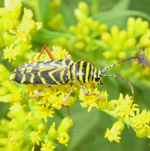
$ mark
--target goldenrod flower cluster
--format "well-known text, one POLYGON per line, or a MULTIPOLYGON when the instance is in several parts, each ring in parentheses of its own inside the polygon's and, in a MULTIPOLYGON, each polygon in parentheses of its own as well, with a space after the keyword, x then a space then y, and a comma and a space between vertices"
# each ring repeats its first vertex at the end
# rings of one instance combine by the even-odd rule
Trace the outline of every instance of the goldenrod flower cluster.
MULTIPOLYGON (((134 19, 136 18, 130 17, 127 21, 127 25, 126 30, 121 30, 116 26, 111 27, 110 32, 104 32, 101 37, 101 40, 103 40, 107 46, 107 49, 104 53, 103 51, 103 56, 111 62, 112 62, 117 59, 115 58, 123 59, 127 57, 127 56, 131 56, 136 55, 134 56, 139 56, 141 59, 142 60, 141 65, 137 64, 132 64, 132 68, 129 70, 127 69, 121 73, 123 76, 130 77, 129 75, 133 75, 134 72, 135 77, 139 79, 144 81, 144 79, 149 77, 148 74, 150 70, 150 55, 149 51, 150 47, 150 38, 149 40, 150 30, 148 21, 145 21, 140 18, 134 19), (140 53, 144 52, 143 53, 143 54, 140 53)), ((147 84, 147 82, 144 83, 147 84)))
MULTIPOLYGON (((27 130, 26 136, 28 139, 24 141, 27 141, 29 138, 33 144, 29 145, 34 149, 34 145, 38 145, 42 143, 41 150, 54 150, 56 147, 55 141, 57 140, 60 144, 68 145, 70 138, 67 132, 74 122, 69 118, 64 118, 56 131, 56 125, 55 121, 49 128, 44 124, 48 122, 48 118, 55 118, 55 109, 60 110, 62 107, 62 101, 68 93, 70 89, 69 85, 64 86, 56 86, 51 88, 45 92, 40 95, 39 99, 35 98, 27 101, 30 103, 24 102, 23 104, 23 96, 20 95, 21 90, 16 89, 15 94, 19 96, 14 99, 9 98, 13 105, 10 107, 10 111, 8 115, 11 120, 11 122, 3 120, 9 125, 8 130, 12 129, 13 133, 9 135, 11 142, 16 145, 16 143, 22 147, 22 144, 18 144, 20 139, 24 136, 23 131, 27 130), (12 127, 18 127, 16 132, 15 128, 12 127), (49 137, 50 141, 45 138, 49 137), (40 121, 44 119, 44 123, 40 121), (48 133, 46 134, 47 129, 48 133), (28 125, 26 128, 26 124, 28 125)), ((112 142, 120 142, 121 136, 120 138, 121 133, 124 128, 124 124, 131 126, 136 133, 138 137, 142 138, 146 137, 149 138, 149 129, 150 115, 149 111, 144 110, 140 111, 137 104, 132 105, 133 101, 131 96, 127 95, 126 94, 125 99, 121 93, 118 100, 114 100, 108 101, 108 95, 106 91, 100 92, 97 88, 93 89, 90 84, 86 84, 87 90, 88 88, 89 93, 95 93, 101 95, 105 100, 100 99, 96 96, 85 96, 82 90, 79 85, 75 85, 74 92, 76 96, 70 96, 66 104, 67 106, 71 106, 75 103, 77 95, 82 102, 80 103, 83 108, 88 108, 88 113, 93 108, 103 111, 119 120, 113 125, 111 129, 107 129, 105 137, 112 142), (77 94, 76 90, 79 89, 77 94)), ((45 88, 40 86, 38 87, 32 86, 25 86, 29 96, 40 91, 45 88)), ((59 49, 60 58, 65 51, 66 54, 66 50, 62 49, 59 47, 54 47, 53 55, 55 56, 55 51, 58 58, 59 56, 57 53, 59 49)), ((14 93, 8 93, 8 89, 7 94, 3 94, 4 103, 7 95, 11 97, 14 93)), ((13 84, 8 81, 7 84, 8 87, 13 84)), ((2 89, 7 89, 7 88, 4 83, 2 89)), ((4 67, 2 71, 6 70, 9 75, 8 69, 7 71, 4 67)), ((5 142, 8 143, 8 141, 5 142)))
POLYGON ((0 28, 1 32, 0 37, 1 44, 0 46, 1 48, 5 47, 4 52, 4 57, 9 60, 9 63, 12 60, 16 60, 16 57, 24 57, 24 53, 28 50, 28 52, 31 48, 31 36, 35 35, 36 31, 40 29, 42 24, 38 22, 36 22, 32 19, 33 17, 33 12, 29 9, 24 8, 23 13, 21 20, 19 20, 20 15, 21 13, 22 5, 21 0, 15 1, 17 0, 5 0, 5 7, 1 8, 0 11, 0 21, 1 25, 0 28))
MULTIPOLYGON (((0 102, 9 104, 9 110, 6 117, 0 118, 0 150, 19 151, 24 151, 29 150, 36 151, 37 148, 42 151, 52 151, 61 145, 68 146, 71 138, 69 132, 73 124, 73 120, 68 117, 61 116, 60 121, 54 121, 58 115, 57 112, 62 111, 62 101, 69 93, 71 85, 53 86, 40 95, 28 100, 28 96, 39 93, 47 88, 47 86, 39 85, 23 85, 14 83, 9 81, 10 71, 4 64, 0 64, 0 102)), ((127 70, 123 70, 122 75, 127 76, 128 73, 132 74, 136 72, 135 77, 142 78, 149 77, 150 65, 150 44, 149 35, 150 31, 148 22, 138 18, 136 19, 132 17, 127 20, 127 30, 120 30, 117 26, 113 26, 109 33, 106 24, 102 24, 90 17, 88 5, 84 2, 80 2, 77 9, 73 10, 78 21, 76 26, 70 26, 69 29, 72 37, 69 39, 62 38, 58 40, 60 44, 64 45, 69 49, 64 49, 61 47, 53 46, 52 51, 55 60, 64 59, 66 58, 64 54, 67 54, 71 59, 72 57, 67 50, 71 50, 71 53, 78 54, 94 53, 95 50, 100 51, 99 49, 102 48, 100 59, 104 58, 111 63, 119 59, 123 59, 129 56, 137 55, 144 58, 141 66, 136 60, 132 65, 132 69, 127 70), (145 49, 139 49, 139 47, 143 47, 145 49), (143 73, 143 68, 143 64, 145 67, 143 73), (77 50, 75 53, 72 49, 77 50)), ((88 91, 88 93, 94 93, 102 96, 103 100, 94 95, 88 96, 84 95, 83 91, 79 83, 74 83, 72 94, 64 105, 71 108, 75 103, 78 98, 80 101, 81 108, 87 108, 87 112, 90 112, 93 108, 102 111, 116 119, 116 121, 111 128, 106 128, 106 132, 104 136, 106 138, 111 142, 115 142, 120 143, 122 131, 126 125, 134 130, 138 138, 150 138, 150 113, 148 109, 141 110, 139 104, 133 104, 133 98, 127 94, 123 96, 122 92, 117 99, 109 100, 107 91, 99 91, 98 85, 84 84, 88 91)), ((8 60, 8 63, 15 68, 25 63, 49 60, 49 56, 46 54, 42 54, 40 60, 36 60, 39 54, 31 50, 32 44, 32 38, 42 26, 42 23, 33 21, 33 13, 30 9, 24 8, 22 13, 22 5, 21 0, 5 0, 5 7, 0 8, 0 48, 3 48, 4 59, 8 60)), ((65 27, 62 16, 57 11, 61 4, 60 0, 50 2, 50 8, 54 10, 48 24, 51 29, 60 31, 65 31, 65 27), (58 22, 62 25, 58 27, 58 22)), ((101 60, 102 66, 106 66, 105 62, 101 60)), ((122 68, 118 67, 118 71, 122 68)))
POLYGON ((96 39, 100 38, 101 34, 107 31, 107 25, 105 24, 101 24, 97 21, 89 17, 89 9, 86 3, 82 2, 80 2, 78 7, 79 8, 75 9, 74 13, 78 21, 77 25, 75 26, 70 26, 69 31, 76 37, 72 39, 73 45, 73 49, 78 49, 84 51, 91 51, 97 49, 99 46, 99 44, 97 44, 97 40, 96 39))

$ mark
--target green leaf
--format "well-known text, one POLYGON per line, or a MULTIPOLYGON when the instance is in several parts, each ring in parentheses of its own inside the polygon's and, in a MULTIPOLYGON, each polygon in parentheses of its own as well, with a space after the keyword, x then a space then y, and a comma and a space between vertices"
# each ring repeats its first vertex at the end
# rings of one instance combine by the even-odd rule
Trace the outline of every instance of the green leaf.
POLYGON ((93 18, 103 23, 105 23, 110 22, 119 17, 127 16, 126 17, 132 16, 145 18, 146 20, 150 21, 150 16, 142 12, 138 11, 131 11, 127 10, 129 11, 122 11, 118 13, 118 12, 113 11, 101 12, 94 15, 93 18))
POLYGON ((48 26, 48 22, 50 18, 49 7, 50 1, 48 0, 38 0, 38 4, 40 17, 40 21, 42 21, 44 29, 45 28, 49 27, 48 26))
POLYGON ((150 21, 150 16, 140 11, 128 10, 129 0, 123 0, 121 1, 110 10, 105 12, 100 12, 96 14, 93 15, 93 18, 97 20, 101 23, 105 23, 107 24, 109 28, 114 25, 116 25, 120 27, 121 28, 125 28, 126 24, 125 23, 127 17, 132 17, 130 16, 136 17, 140 17, 145 19, 149 21, 150 21))
POLYGON ((74 15, 73 14, 72 10, 70 10, 70 8, 66 6, 66 4, 64 2, 63 0, 60 8, 61 16, 62 14, 63 18, 65 23, 68 29, 71 25, 75 25, 76 24, 76 20, 74 15))
POLYGON ((32 41, 38 43, 42 43, 42 44, 54 39, 63 38, 67 38, 72 37, 72 35, 67 33, 63 33, 50 31, 48 30, 42 29, 38 31, 36 35, 32 37, 32 41))
MULTIPOLYGON (((98 115, 99 111, 98 110, 92 109, 92 111, 88 113, 87 110, 88 109, 84 109, 79 106, 78 107, 76 111, 73 111, 72 109, 72 115, 70 116, 73 120, 74 122, 74 126, 73 124, 74 131, 72 131, 71 138, 71 139, 68 146, 66 150, 69 151, 74 150, 76 146, 77 146, 82 143, 83 140, 90 135, 91 129, 93 129, 95 125, 97 125, 100 120, 99 113, 98 115)), ((78 103, 79 105, 79 100, 78 103)), ((76 106, 77 108, 77 105, 76 106)))
POLYGON ((121 12, 119 11, 127 10, 129 6, 130 0, 122 0, 120 1, 114 5, 114 7, 110 10, 115 11, 118 13, 118 11, 121 12))

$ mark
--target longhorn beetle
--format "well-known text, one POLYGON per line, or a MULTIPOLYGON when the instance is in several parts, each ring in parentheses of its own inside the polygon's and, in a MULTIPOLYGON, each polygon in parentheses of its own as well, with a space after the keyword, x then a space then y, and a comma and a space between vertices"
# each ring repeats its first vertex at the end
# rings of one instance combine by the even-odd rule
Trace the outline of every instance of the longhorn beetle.
POLYGON ((140 58, 135 56, 130 58, 125 59, 113 64, 106 67, 101 71, 100 70, 89 63, 85 61, 80 61, 75 62, 66 54, 64 54, 66 58, 67 59, 55 60, 51 52, 47 46, 44 46, 41 51, 37 59, 39 59, 45 49, 51 60, 49 61, 45 61, 35 62, 23 65, 14 70, 14 72, 10 75, 10 79, 11 81, 15 81, 22 84, 44 85, 48 85, 48 88, 38 93, 28 97, 29 98, 33 98, 39 95, 48 90, 51 86, 56 85, 61 85, 70 84, 71 88, 68 94, 64 99, 62 102, 62 106, 65 106, 65 104, 67 100, 71 94, 73 88, 73 84, 76 83, 80 83, 82 89, 84 94, 88 96, 91 95, 95 95, 101 99, 105 99, 103 97, 97 94, 93 93, 89 94, 86 88, 83 84, 85 83, 89 83, 93 84, 96 83, 102 86, 103 86, 102 77, 111 77, 120 79, 125 81, 130 85, 132 93, 133 99, 133 103, 134 101, 134 89, 131 83, 127 80, 121 77, 114 75, 109 75, 103 74, 105 71, 112 67, 125 61, 137 58, 140 60, 140 58))

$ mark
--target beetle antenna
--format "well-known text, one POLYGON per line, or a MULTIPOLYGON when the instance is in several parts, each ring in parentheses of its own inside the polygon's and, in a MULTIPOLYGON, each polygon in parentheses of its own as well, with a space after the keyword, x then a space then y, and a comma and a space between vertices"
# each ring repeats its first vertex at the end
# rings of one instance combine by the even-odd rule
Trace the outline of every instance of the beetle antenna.
POLYGON ((133 59, 137 58, 138 59, 139 59, 140 64, 141 62, 141 61, 140 57, 136 56, 134 57, 132 57, 125 59, 113 64, 106 67, 101 71, 101 73, 105 72, 105 71, 114 66, 123 62, 133 59))
POLYGON ((127 82, 129 84, 130 88, 131 88, 133 101, 131 106, 132 108, 133 103, 134 105, 135 95, 133 85, 126 79, 123 78, 115 75, 108 75, 102 74, 101 77, 111 77, 120 79, 127 82))
MULTIPOLYGON (((120 79, 127 82, 129 85, 131 89, 132 93, 133 101, 131 106, 131 108, 133 104, 135 99, 135 95, 133 86, 128 80, 121 77, 115 75, 111 75, 101 74, 101 77, 111 77, 120 79)), ((141 62, 141 61, 140 57, 136 56, 135 57, 131 57, 120 61, 114 64, 108 66, 104 68, 101 72, 102 73, 109 69, 110 68, 116 65, 129 60, 137 58, 138 59, 139 59, 140 64, 141 62)))

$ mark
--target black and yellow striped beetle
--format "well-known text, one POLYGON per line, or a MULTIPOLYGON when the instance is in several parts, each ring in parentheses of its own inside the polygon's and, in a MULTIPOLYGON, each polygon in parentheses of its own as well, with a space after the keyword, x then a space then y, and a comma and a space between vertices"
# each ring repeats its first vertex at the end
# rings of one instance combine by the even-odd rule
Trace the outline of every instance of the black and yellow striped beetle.
POLYGON ((89 94, 86 88, 83 84, 85 83, 89 83, 93 84, 96 83, 102 86, 103 85, 102 78, 103 77, 111 77, 120 79, 125 81, 130 85, 132 93, 133 99, 134 102, 134 89, 131 83, 127 80, 121 77, 114 75, 109 75, 103 74, 105 71, 114 66, 121 63, 131 59, 138 58, 140 61, 140 58, 135 56, 124 60, 122 60, 116 63, 106 67, 101 71, 100 70, 89 63, 85 61, 80 61, 75 62, 66 54, 64 54, 66 58, 67 59, 55 60, 51 52, 47 46, 44 46, 41 51, 37 59, 39 59, 44 50, 46 50, 46 51, 49 56, 51 60, 49 61, 45 61, 35 62, 23 65, 14 70, 14 72, 10 75, 10 79, 11 81, 15 81, 22 84, 44 85, 48 85, 48 88, 38 93, 28 97, 29 98, 33 98, 41 94, 50 88, 50 86, 57 85, 61 85, 70 84, 71 88, 68 94, 64 99, 62 102, 62 106, 64 106, 72 91, 74 82, 75 83, 80 83, 82 89, 84 94, 87 95, 95 95, 101 99, 105 99, 103 97, 97 94, 93 93, 89 94))

